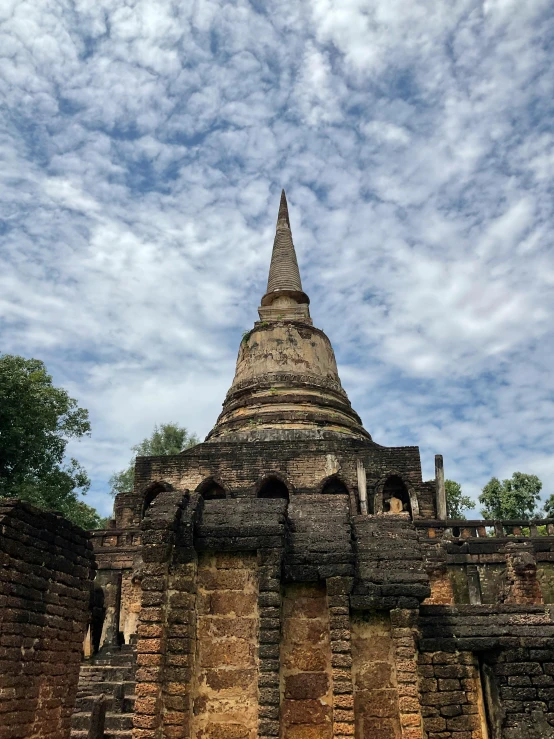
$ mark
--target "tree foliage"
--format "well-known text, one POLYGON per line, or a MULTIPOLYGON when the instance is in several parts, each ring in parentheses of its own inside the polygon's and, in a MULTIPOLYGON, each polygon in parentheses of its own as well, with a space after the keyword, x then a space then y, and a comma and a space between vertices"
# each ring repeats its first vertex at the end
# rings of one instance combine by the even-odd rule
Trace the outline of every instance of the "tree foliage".
POLYGON ((111 494, 114 495, 132 490, 134 485, 134 470, 136 458, 140 456, 161 456, 178 454, 182 451, 199 443, 199 438, 194 434, 190 434, 186 428, 173 423, 166 423, 155 427, 151 435, 132 447, 133 456, 127 468, 115 474, 110 478, 111 494))
POLYGON ((544 514, 546 518, 554 518, 554 493, 546 499, 544 507, 544 514))
POLYGON ((528 519, 538 515, 537 504, 539 500, 542 483, 539 478, 535 475, 518 472, 514 472, 511 478, 501 481, 494 476, 485 486, 479 498, 479 502, 483 505, 482 516, 489 519, 506 519, 511 520, 528 519))
POLYGON ((79 407, 76 401, 63 389, 54 386, 43 362, 14 355, 2 355, 0 359, 0 497, 11 497, 21 499, 46 510, 59 511, 70 520, 86 529, 99 527, 100 519, 95 509, 85 504, 78 496, 85 494, 91 484, 85 471, 75 458, 66 460, 65 453, 68 441, 73 438, 80 438, 90 433, 88 411, 79 407))
POLYGON ((450 519, 460 520, 466 518, 464 511, 473 507, 474 505, 473 500, 468 496, 463 495, 461 485, 457 482, 446 479, 445 483, 447 510, 447 517, 450 519))

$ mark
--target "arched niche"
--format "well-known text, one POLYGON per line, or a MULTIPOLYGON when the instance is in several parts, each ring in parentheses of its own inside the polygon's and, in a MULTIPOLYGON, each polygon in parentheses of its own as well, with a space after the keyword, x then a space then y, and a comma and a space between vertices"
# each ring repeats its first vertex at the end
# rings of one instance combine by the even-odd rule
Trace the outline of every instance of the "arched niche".
POLYGON ((141 514, 141 519, 143 519, 147 511, 160 493, 173 490, 173 488, 168 482, 158 481, 153 483, 144 491, 143 498, 143 502, 141 514))
POLYGON ((287 485, 280 476, 273 474, 264 477, 257 487, 257 497, 267 499, 282 499, 289 500, 289 490, 287 485))
POLYGON ((320 490, 321 494, 338 495, 348 495, 349 492, 346 486, 338 476, 334 475, 325 479, 321 485, 320 490))
POLYGON ((413 488, 396 472, 392 472, 380 480, 375 489, 374 502, 374 514, 391 513, 391 497, 401 501, 402 507, 402 512, 408 513, 412 519, 415 516, 419 515, 419 505, 413 488))
POLYGON ((213 477, 205 479, 197 488, 195 492, 199 493, 204 500, 226 499, 226 494, 222 485, 217 482, 213 477))

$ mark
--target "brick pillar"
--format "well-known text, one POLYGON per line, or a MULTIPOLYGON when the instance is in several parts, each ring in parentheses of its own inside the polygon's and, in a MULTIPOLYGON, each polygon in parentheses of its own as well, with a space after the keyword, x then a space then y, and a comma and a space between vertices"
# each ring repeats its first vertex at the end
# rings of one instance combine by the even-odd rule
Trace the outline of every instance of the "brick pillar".
POLYGON ((197 739, 257 739, 257 688, 258 578, 256 556, 251 552, 211 552, 200 553, 198 563, 196 614, 196 655, 192 687, 194 712, 191 735, 197 739))
POLYGON ((147 563, 142 583, 143 591, 137 645, 136 695, 133 739, 184 739, 190 735, 190 688, 193 655, 195 611, 195 577, 196 563, 173 565, 170 572, 167 563, 147 563))
POLYGON ((424 601, 425 605, 454 605, 454 594, 452 582, 448 574, 446 563, 442 566, 439 566, 428 572, 431 591, 431 596, 424 601))
POLYGON ((258 606, 260 619, 259 638, 259 661, 258 686, 259 690, 258 733, 260 739, 279 736, 280 690, 280 665, 279 658, 281 634, 281 569, 282 549, 258 550, 259 595, 258 606))
POLYGON ((122 581, 122 575, 121 571, 116 571, 111 573, 110 582, 107 589, 106 616, 104 630, 105 635, 102 646, 107 647, 120 647, 120 642, 119 637, 122 581))
POLYGON ((302 737, 316 737, 320 739, 333 739, 332 710, 333 698, 332 677, 333 669, 330 643, 329 612, 325 587, 321 581, 289 584, 284 587, 283 618, 283 634, 280 651, 281 665, 281 688, 282 692, 280 736, 284 739, 298 739, 302 737))
POLYGON ((167 490, 161 493, 142 523, 142 558, 144 563, 142 585, 142 603, 137 631, 136 701, 133 722, 133 739, 180 739, 189 736, 187 699, 190 691, 191 668, 189 664, 191 645, 190 626, 195 623, 192 614, 195 607, 194 584, 195 553, 192 547, 193 525, 198 503, 198 496, 191 496, 182 491, 167 490))
POLYGON ((354 702, 353 696, 351 640, 349 608, 349 596, 352 585, 352 578, 344 577, 327 578, 327 598, 329 609, 330 635, 330 643, 332 656, 333 678, 333 736, 338 739, 354 736, 355 731, 354 702))
POLYGON ((504 602, 508 604, 531 605, 544 603, 540 584, 537 578, 537 567, 535 553, 531 542, 511 542, 506 545, 506 560, 507 592, 504 602))
POLYGON ((442 455, 435 455, 435 475, 436 497, 436 501, 437 519, 442 520, 447 520, 447 508, 445 484, 443 460, 442 455))
POLYGON ((164 739, 185 739, 190 736, 191 716, 191 683, 194 660, 196 616, 196 582, 197 566, 196 561, 174 565, 168 577, 168 588, 166 612, 164 669, 162 687, 162 706, 163 713, 162 726, 164 739))
POLYGON ((119 647, 121 644, 120 634, 121 626, 121 612, 122 590, 122 573, 121 571, 115 574, 114 583, 114 610, 112 630, 111 638, 109 642, 110 646, 119 647))
MULTIPOLYGON (((133 721, 133 739, 157 739, 162 736, 160 731, 161 723, 163 668, 163 662, 166 646, 165 627, 167 603, 167 587, 168 563, 147 561, 144 568, 142 604, 137 631, 136 697, 133 721)), ((153 552, 142 552, 149 559, 156 554, 161 559, 161 554, 153 552)))
POLYGON ((417 663, 418 654, 416 641, 417 633, 416 629, 418 612, 414 610, 403 610, 397 609, 391 611, 391 634, 394 644, 400 716, 402 739, 422 739, 423 734, 421 710, 419 701, 417 663))

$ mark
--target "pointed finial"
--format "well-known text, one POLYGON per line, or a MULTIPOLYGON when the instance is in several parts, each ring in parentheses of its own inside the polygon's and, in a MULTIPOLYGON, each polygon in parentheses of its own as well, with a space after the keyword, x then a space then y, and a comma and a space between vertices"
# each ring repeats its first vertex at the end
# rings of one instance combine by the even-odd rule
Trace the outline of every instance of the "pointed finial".
POLYGON ((291 230, 286 195, 283 188, 281 196, 266 293, 262 299, 259 313, 261 321, 285 319, 299 321, 311 324, 308 306, 309 298, 303 291, 291 230), (278 300, 280 301, 274 308, 273 303, 278 300))
POLYGON ((282 189, 279 209, 277 221, 285 220, 290 230, 290 224, 287 201, 285 191, 286 190, 282 189))

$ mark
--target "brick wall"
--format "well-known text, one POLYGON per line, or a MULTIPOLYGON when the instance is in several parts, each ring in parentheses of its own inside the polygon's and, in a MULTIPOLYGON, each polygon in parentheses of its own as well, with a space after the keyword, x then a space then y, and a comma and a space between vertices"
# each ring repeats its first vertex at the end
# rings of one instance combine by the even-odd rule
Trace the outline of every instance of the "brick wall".
POLYGON ((528 639, 529 644, 535 642, 536 646, 524 646, 485 654, 483 660, 487 666, 493 702, 490 712, 502 728, 502 739, 551 739, 554 735, 554 656, 554 652, 550 646, 551 640, 528 639))
POLYGON ((258 712, 257 677, 259 617, 257 612, 258 596, 258 579, 256 555, 251 553, 205 554, 199 558, 197 576, 195 669, 192 681, 193 705, 192 738, 197 739, 256 739, 258 712))
POLYGON ((283 601, 283 635, 281 643, 281 738, 286 739, 333 739, 333 695, 329 616, 324 584, 299 584, 286 586, 283 601))
POLYGON ((391 625, 388 613, 354 612, 352 618, 352 651, 353 661, 352 676, 354 684, 355 709, 357 736, 361 739, 371 739, 375 737, 382 739, 401 739, 398 685, 395 665, 394 642, 391 633, 391 625))
POLYGON ((480 681, 478 664, 475 657, 469 652, 437 652, 419 654, 420 697, 425 728, 429 739, 487 739, 486 725, 480 681))
POLYGON ((554 739, 554 622, 548 609, 537 605, 476 606, 423 606, 418 620, 420 657, 419 663, 421 702, 428 739, 481 739, 485 718, 489 728, 488 739, 554 739))
POLYGON ((92 548, 87 534, 57 515, 40 511, 26 504, 14 501, 3 501, 0 509, 0 739, 68 739, 70 731, 70 721, 77 690, 82 643, 89 617, 90 583, 94 573, 92 548))
POLYGON ((399 474, 414 490, 420 502, 422 515, 434 517, 434 484, 422 482, 418 447, 383 448, 373 442, 339 438, 331 440, 312 440, 236 443, 214 442, 201 444, 175 456, 138 458, 135 470, 135 493, 116 498, 116 509, 121 520, 131 520, 136 524, 140 519, 145 493, 151 485, 162 481, 177 488, 195 490, 206 479, 213 478, 224 488, 228 497, 255 497, 257 485, 262 478, 271 472, 279 474, 289 485, 293 494, 317 493, 330 474, 330 466, 348 488, 353 506, 357 506, 357 461, 362 460, 366 471, 368 500, 371 509, 375 487, 390 474, 399 474))

